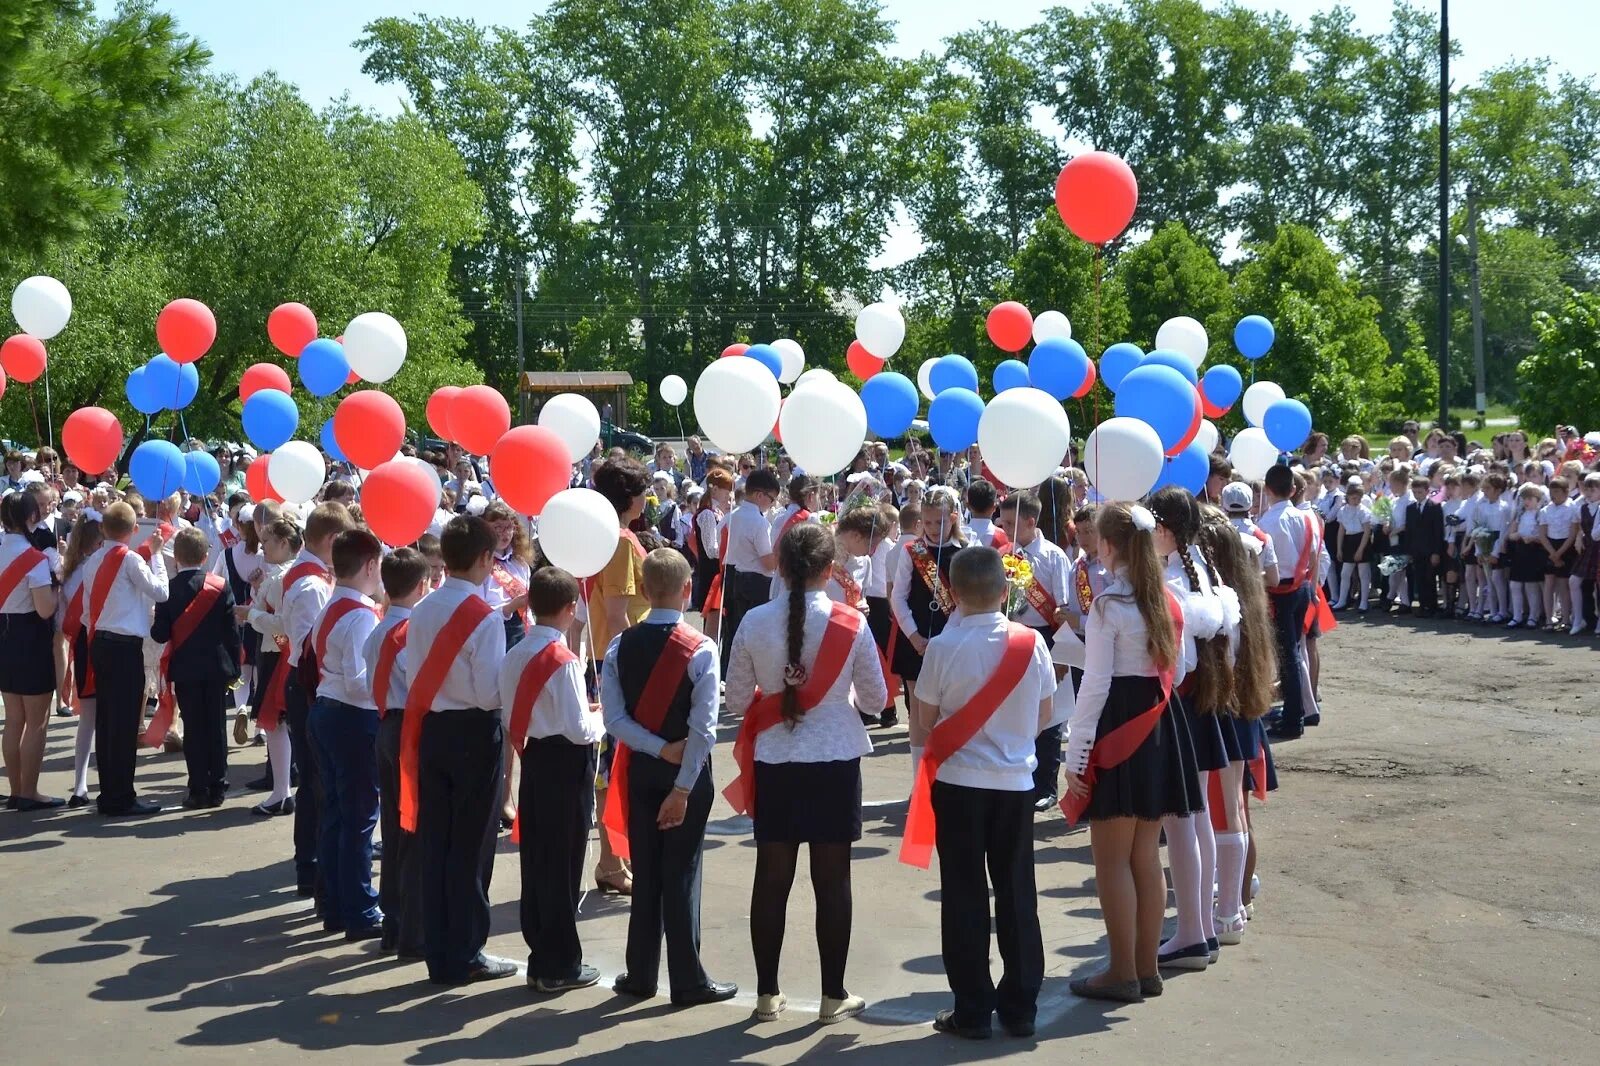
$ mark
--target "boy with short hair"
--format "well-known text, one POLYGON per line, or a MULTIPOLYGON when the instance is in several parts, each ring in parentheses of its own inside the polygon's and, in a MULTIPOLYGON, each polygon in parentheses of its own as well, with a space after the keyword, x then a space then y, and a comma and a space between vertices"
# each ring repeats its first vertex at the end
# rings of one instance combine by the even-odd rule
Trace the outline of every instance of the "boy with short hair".
POLYGON ((601 717, 585 695, 584 664, 567 646, 566 638, 573 625, 580 596, 579 583, 566 571, 550 565, 532 573, 528 586, 528 602, 535 620, 524 639, 509 652, 499 672, 499 688, 510 740, 523 759, 515 834, 520 842, 522 932, 529 949, 528 982, 538 992, 550 994, 596 984, 600 971, 584 962, 576 920, 587 843, 592 824, 598 745, 606 733, 601 717))
POLYGON ((441 586, 446 575, 440 544, 439 537, 431 533, 424 533, 416 542, 415 548, 423 557, 429 566, 428 583, 428 591, 435 590, 441 586))
POLYGON ((991 547, 1003 552, 1015 538, 994 521, 997 507, 997 493, 993 484, 982 478, 977 478, 968 485, 965 495, 965 501, 969 515, 968 527, 972 534, 971 543, 981 546, 991 547))
POLYGON ((1430 498, 1431 483, 1427 476, 1416 474, 1410 479, 1411 497, 1402 543, 1411 560, 1409 577, 1410 591, 1418 599, 1420 615, 1433 618, 1439 614, 1437 573, 1443 558, 1444 544, 1444 519, 1441 503, 1430 498))
POLYGON ((1003 617, 1008 585, 1000 555, 991 548, 973 547, 958 551, 950 565, 950 586, 961 616, 928 643, 916 689, 914 711, 930 734, 919 771, 900 859, 924 867, 935 844, 940 860, 942 958, 956 1004, 934 1018, 935 1030, 970 1039, 987 1039, 995 1012, 1008 1032, 1018 1036, 1032 1035, 1044 964, 1034 873, 1032 828, 1036 736, 1054 724, 1055 673, 1042 636, 1003 617), (995 926, 1005 973, 997 989, 990 975, 989 880, 993 880, 995 926))
POLYGON ((1549 557, 1545 580, 1544 596, 1552 629, 1558 624, 1567 626, 1571 635, 1576 635, 1584 629, 1580 623, 1581 577, 1574 576, 1574 564, 1578 549, 1579 533, 1578 529, 1579 507, 1569 496, 1571 484, 1565 476, 1557 476, 1550 480, 1548 485, 1549 501, 1538 512, 1539 544, 1549 557))
POLYGON ((750 610, 768 601, 776 568, 775 530, 765 515, 775 504, 779 494, 779 481, 769 467, 750 470, 745 479, 743 499, 727 518, 728 545, 724 563, 723 639, 725 647, 730 647, 742 618, 750 610))

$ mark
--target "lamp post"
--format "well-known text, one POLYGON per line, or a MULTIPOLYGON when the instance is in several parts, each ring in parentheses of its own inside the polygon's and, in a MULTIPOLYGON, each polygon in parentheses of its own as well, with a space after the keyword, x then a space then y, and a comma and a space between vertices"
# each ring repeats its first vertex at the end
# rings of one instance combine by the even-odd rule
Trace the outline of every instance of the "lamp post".
POLYGON ((1449 125, 1449 45, 1448 0, 1440 0, 1439 71, 1439 190, 1438 195, 1439 217, 1438 363, 1439 375, 1439 427, 1448 429, 1449 421, 1450 268, 1449 125))

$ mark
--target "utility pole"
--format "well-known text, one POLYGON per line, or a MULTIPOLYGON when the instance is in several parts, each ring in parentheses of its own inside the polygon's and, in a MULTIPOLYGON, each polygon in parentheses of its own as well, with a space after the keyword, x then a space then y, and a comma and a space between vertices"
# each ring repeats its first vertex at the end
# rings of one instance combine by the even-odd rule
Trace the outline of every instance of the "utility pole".
POLYGON ((527 418, 525 391, 523 387, 523 380, 526 372, 522 305, 524 283, 523 266, 519 250, 518 261, 516 265, 514 302, 516 322, 516 337, 519 368, 515 387, 518 395, 519 424, 525 423, 527 418))
POLYGON ((1450 41, 1448 19, 1448 0, 1440 0, 1441 15, 1439 45, 1439 203, 1439 280, 1438 301, 1439 427, 1449 429, 1450 273, 1449 120, 1449 63, 1450 41))
POLYGON ((1475 188, 1469 185, 1467 196, 1468 224, 1467 241, 1469 261, 1470 293, 1475 379, 1476 410, 1480 419, 1486 419, 1487 404, 1483 341, 1483 326, 1479 279, 1480 275, 1477 242, 1477 205, 1475 188))

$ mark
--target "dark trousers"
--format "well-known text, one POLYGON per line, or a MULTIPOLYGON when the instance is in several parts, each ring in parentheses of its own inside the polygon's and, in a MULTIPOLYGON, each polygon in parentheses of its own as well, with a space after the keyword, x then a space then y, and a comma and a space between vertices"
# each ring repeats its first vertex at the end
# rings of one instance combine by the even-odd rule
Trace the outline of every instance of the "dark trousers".
POLYGON ((308 729, 322 783, 317 860, 318 869, 332 905, 324 914, 325 921, 349 931, 377 925, 381 920, 377 893, 372 884, 372 839, 379 815, 375 744, 378 725, 377 712, 318 697, 308 716, 308 729))
POLYGON ((1303 641, 1305 617, 1309 606, 1311 589, 1303 584, 1292 592, 1271 592, 1270 596, 1275 632, 1283 713, 1281 719, 1283 727, 1292 731, 1301 729, 1304 716, 1304 707, 1300 679, 1300 666, 1304 657, 1303 641))
POLYGON ((226 726, 229 682, 219 677, 192 681, 174 680, 174 689, 184 728, 184 754, 188 775, 189 796, 219 802, 227 790, 227 743, 226 726))
POLYGON ((105 632, 95 634, 90 651, 96 682, 96 763, 100 788, 97 803, 100 813, 115 814, 129 809, 137 800, 134 786, 135 764, 142 722, 144 698, 144 673, 143 642, 141 638, 105 632))
POLYGON ((751 610, 766 603, 770 598, 772 577, 756 572, 744 572, 730 567, 725 571, 722 616, 722 626, 721 674, 725 678, 733 639, 744 616, 751 610))
POLYGON ((385 941, 406 956, 422 956, 424 944, 415 836, 401 829, 399 815, 399 757, 404 710, 394 707, 380 720, 375 744, 380 806, 380 822, 384 849, 379 890, 379 904, 383 914, 385 941))
POLYGON ((285 686, 283 717, 289 729, 293 764, 298 774, 298 786, 295 791, 294 837, 294 856, 297 886, 314 888, 318 911, 326 918, 334 918, 338 911, 332 906, 324 879, 319 877, 317 866, 322 785, 307 725, 310 707, 308 699, 292 667, 285 686))
POLYGON ((1420 610, 1427 612, 1435 612, 1438 608, 1437 569, 1431 562, 1428 555, 1419 553, 1412 556, 1413 561, 1408 569, 1410 588, 1407 593, 1418 601, 1420 610))
MULTIPOLYGON (((1033 774, 1035 798, 1056 796, 1060 774, 1062 726, 1056 725, 1045 729, 1036 738, 1035 755, 1037 764, 1033 774)), ((1032 627, 1044 638, 1047 648, 1053 648, 1054 630, 1049 627, 1032 627)))
POLYGON ((504 731, 499 712, 482 710, 452 710, 427 713, 423 723, 419 764, 419 810, 416 840, 424 934, 424 952, 430 979, 442 982, 462 981, 480 958, 490 930, 489 888, 492 872, 502 783, 504 731))
POLYGON ((597 747, 555 738, 529 740, 524 750, 519 795, 521 893, 520 916, 523 937, 529 949, 529 973, 532 977, 556 980, 576 978, 583 959, 576 919, 586 848, 593 821, 597 747))
POLYGON ((985 1027, 996 1010, 1004 1021, 1033 1022, 1044 969, 1042 938, 1038 919, 1033 850, 1032 794, 965 787, 935 781, 932 794, 940 872, 942 958, 954 999, 954 1021, 961 1026, 985 1027), (991 919, 988 901, 991 878, 995 903, 993 925, 1004 972, 997 988, 988 969, 991 919))
POLYGON ((680 768, 635 751, 630 758, 628 838, 631 852, 634 882, 626 951, 627 974, 636 986, 657 986, 662 935, 666 936, 669 982, 672 993, 685 994, 708 984, 699 956, 703 837, 713 797, 709 759, 703 768, 688 799, 685 820, 680 826, 662 832, 657 826, 658 810, 673 787, 680 768))

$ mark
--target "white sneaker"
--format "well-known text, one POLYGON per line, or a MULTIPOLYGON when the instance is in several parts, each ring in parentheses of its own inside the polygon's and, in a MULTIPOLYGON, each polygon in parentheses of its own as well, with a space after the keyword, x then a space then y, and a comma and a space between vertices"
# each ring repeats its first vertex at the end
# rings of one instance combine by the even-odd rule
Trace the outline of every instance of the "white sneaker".
POLYGON ((848 994, 842 1000, 826 996, 822 997, 819 1024, 833 1024, 861 1013, 866 1008, 866 1002, 862 997, 848 994))
POLYGON ((762 1021, 774 1021, 783 1013, 787 1005, 786 995, 779 993, 759 996, 755 1010, 755 1017, 762 1021))
POLYGON ((1261 894, 1261 882, 1258 875, 1252 873, 1251 880, 1251 892, 1252 900, 1259 898, 1261 894))
POLYGON ((1217 922, 1217 940, 1220 945, 1237 945, 1241 943, 1246 925, 1246 921, 1241 916, 1236 916, 1230 921, 1226 921, 1219 918, 1217 922))

